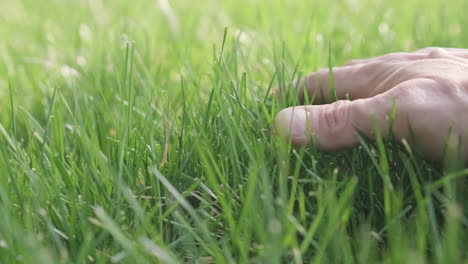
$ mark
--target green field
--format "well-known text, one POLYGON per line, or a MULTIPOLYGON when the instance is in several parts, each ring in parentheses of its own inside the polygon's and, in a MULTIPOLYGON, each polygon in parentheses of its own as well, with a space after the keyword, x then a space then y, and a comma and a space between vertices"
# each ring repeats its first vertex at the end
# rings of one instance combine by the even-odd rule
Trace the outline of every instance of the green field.
POLYGON ((466 47, 468 40, 468 2, 464 0, 385 1, 381 0, 173 0, 1 0, 0 12, 0 263, 386 263, 468 263, 468 170, 453 164, 440 164, 424 161, 415 149, 389 141, 379 144, 363 139, 360 147, 332 154, 313 149, 297 149, 276 138, 272 130, 274 116, 283 108, 298 103, 296 98, 277 98, 271 94, 272 87, 288 88, 292 81, 331 63, 341 65, 350 59, 370 57, 398 51, 413 51, 427 46, 466 47))

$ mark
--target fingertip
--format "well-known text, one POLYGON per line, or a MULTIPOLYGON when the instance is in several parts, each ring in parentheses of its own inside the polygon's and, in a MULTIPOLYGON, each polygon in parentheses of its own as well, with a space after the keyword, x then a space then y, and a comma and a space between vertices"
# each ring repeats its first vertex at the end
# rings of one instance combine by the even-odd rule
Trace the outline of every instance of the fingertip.
POLYGON ((296 146, 306 146, 310 145, 312 133, 310 123, 310 115, 308 111, 303 107, 291 107, 281 110, 277 115, 274 122, 274 129, 276 134, 281 137, 289 141, 296 146))

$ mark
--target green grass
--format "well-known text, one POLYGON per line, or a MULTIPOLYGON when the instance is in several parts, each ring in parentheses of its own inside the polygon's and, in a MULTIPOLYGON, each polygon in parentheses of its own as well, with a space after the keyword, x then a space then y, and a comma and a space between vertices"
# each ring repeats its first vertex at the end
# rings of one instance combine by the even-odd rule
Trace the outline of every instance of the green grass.
POLYGON ((0 7, 0 215, 0 263, 177 263, 468 263, 468 199, 466 195, 468 170, 456 165, 444 166, 424 161, 416 151, 408 146, 379 140, 374 144, 363 139, 360 147, 333 154, 322 153, 314 149, 294 149, 274 137, 271 127, 275 114, 283 108, 298 103, 293 97, 276 99, 269 93, 273 85, 285 90, 292 80, 331 63, 342 64, 348 59, 373 56, 395 51, 409 51, 428 46, 464 47, 468 40, 467 2, 463 0, 373 1, 308 1, 173 0, 169 9, 163 1, 83 0, 5 0, 0 7))

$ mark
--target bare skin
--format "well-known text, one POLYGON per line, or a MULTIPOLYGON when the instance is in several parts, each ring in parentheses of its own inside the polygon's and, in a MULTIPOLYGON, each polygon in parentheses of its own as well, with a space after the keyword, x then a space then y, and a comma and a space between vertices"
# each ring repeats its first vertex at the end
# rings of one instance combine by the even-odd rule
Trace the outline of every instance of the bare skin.
POLYGON ((388 136, 393 99, 396 104, 396 115, 393 126, 393 133, 397 141, 405 140, 418 148, 427 158, 441 161, 446 143, 459 147, 465 160, 468 160, 468 49, 426 48, 412 53, 394 53, 368 59, 352 60, 342 67, 337 67, 333 69, 336 94, 339 99, 345 99, 347 94, 353 101, 341 100, 330 104, 328 80, 328 70, 323 70, 313 73, 301 81, 297 93, 300 99, 306 90, 309 98, 314 98, 314 105, 304 105, 287 108, 278 113, 275 120, 276 131, 297 146, 308 146, 312 144, 325 151, 335 151, 359 145, 357 129, 372 139, 376 123, 384 137, 388 136))

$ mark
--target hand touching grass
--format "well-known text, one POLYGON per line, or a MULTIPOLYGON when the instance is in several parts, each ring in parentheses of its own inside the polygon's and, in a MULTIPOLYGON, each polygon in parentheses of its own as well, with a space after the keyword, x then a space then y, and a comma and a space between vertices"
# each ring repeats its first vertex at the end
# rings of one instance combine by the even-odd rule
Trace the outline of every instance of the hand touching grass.
POLYGON ((396 140, 406 139, 409 143, 415 146, 428 158, 438 160, 442 158, 446 144, 450 143, 459 147, 465 159, 468 160, 468 49, 427 48, 411 53, 394 53, 374 58, 349 61, 346 66, 333 68, 335 91, 339 99, 351 98, 353 101, 345 100, 331 101, 328 69, 316 72, 300 81, 298 95, 303 102, 306 94, 314 103, 324 105, 304 105, 287 108, 279 112, 275 120, 276 131, 297 146, 307 146, 312 144, 325 151, 335 151, 355 146, 359 144, 358 130, 372 139, 375 126, 379 127, 384 138, 388 136, 391 128, 396 140), (390 124, 392 109, 396 110, 392 127, 390 124))

